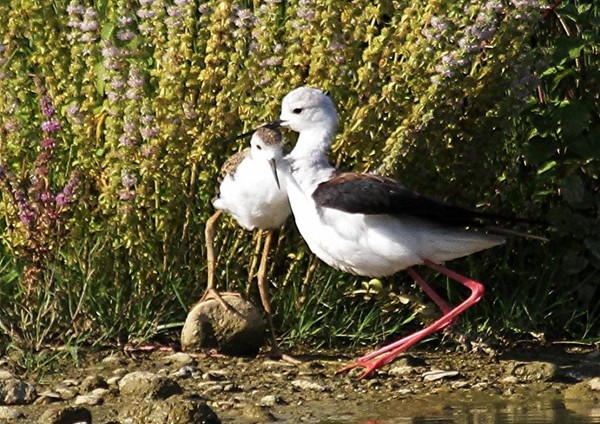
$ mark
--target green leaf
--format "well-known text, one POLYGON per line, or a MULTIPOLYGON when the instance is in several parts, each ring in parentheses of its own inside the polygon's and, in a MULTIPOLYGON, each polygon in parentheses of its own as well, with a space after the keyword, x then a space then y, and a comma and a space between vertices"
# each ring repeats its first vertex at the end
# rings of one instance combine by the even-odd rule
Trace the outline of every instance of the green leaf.
MULTIPOLYGON (((600 142, 592 136, 586 137, 580 137, 573 140, 568 144, 568 149, 569 149, 582 158, 588 160, 600 160, 600 142)), ((597 134, 597 131, 590 131, 591 134, 597 134)))
POLYGON ((559 127, 560 129, 561 137, 566 141, 582 133, 589 125, 591 118, 590 110, 584 102, 573 100, 569 100, 561 103, 558 112, 559 127))
POLYGON ((538 136, 534 136, 530 141, 527 147, 526 155, 529 162, 533 165, 539 165, 546 161, 553 156, 556 151, 557 146, 553 139, 545 137, 538 136))
POLYGON ((587 190, 582 179, 576 174, 572 174, 564 179, 562 182, 561 189, 562 194, 567 203, 574 208, 580 209, 584 209, 592 206, 593 198, 591 194, 587 190))

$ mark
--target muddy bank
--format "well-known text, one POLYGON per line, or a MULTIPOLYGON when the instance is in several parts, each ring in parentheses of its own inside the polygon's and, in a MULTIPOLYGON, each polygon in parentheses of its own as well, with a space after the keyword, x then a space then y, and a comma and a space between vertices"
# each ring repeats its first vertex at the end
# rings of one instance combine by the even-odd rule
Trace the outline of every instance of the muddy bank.
POLYGON ((553 399, 566 404, 584 404, 600 407, 600 356, 596 349, 564 346, 552 346, 513 350, 494 355, 417 349, 386 366, 371 378, 358 380, 359 369, 343 375, 334 373, 359 352, 345 352, 340 360, 338 352, 324 351, 297 357, 303 361, 300 365, 264 358, 238 358, 165 351, 123 353, 118 351, 89 353, 79 368, 65 367, 58 372, 41 376, 19 376, 5 360, 0 369, 0 420, 15 422, 65 423, 76 422, 112 423, 206 423, 229 422, 235 423, 284 422, 362 422, 376 415, 384 418, 393 403, 395 411, 401 404, 405 413, 412 408, 442 408, 443 402, 490 398, 509 400, 553 399))

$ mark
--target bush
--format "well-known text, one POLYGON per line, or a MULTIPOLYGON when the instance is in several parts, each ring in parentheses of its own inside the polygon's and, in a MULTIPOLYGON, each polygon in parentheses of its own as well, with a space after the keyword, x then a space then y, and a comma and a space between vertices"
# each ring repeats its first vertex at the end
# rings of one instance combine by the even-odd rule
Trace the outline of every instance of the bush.
MULTIPOLYGON (((2 233, 0 295, 0 327, 15 346, 39 349, 45 342, 124 339, 154 335, 158 325, 181 321, 205 285, 203 226, 209 215, 219 165, 245 142, 235 146, 221 141, 277 116, 282 96, 297 85, 309 84, 329 91, 340 111, 340 126, 331 159, 340 166, 392 175, 423 192, 463 205, 552 221, 549 244, 519 240, 508 246, 502 262, 496 259, 499 249, 456 265, 495 284, 484 305, 469 317, 468 324, 501 336, 552 330, 554 337, 590 337, 598 328, 598 309, 590 299, 597 298, 599 260, 598 209, 598 57, 598 7, 572 0, 553 9, 535 0, 474 2, 332 1, 310 0, 229 1, 99 0, 90 5, 77 0, 44 2, 25 1, 0 5, 0 25, 5 28, 0 45, 0 162, 2 233), (498 311, 498 299, 509 298, 498 311)), ((357 284, 362 281, 315 264, 292 225, 285 227, 273 257, 271 272, 280 324, 294 340, 363 342, 392 333, 404 322, 415 318, 389 291, 365 300, 357 284)), ((216 241, 220 256, 219 281, 233 289, 248 289, 244 281, 252 279, 250 236, 229 223, 216 241)))

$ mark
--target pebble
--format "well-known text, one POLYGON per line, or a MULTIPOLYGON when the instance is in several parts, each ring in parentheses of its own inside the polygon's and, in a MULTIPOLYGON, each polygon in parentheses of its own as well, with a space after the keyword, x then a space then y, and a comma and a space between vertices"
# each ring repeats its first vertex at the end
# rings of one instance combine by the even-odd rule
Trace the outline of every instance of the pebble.
POLYGON ((195 358, 191 355, 187 353, 183 352, 177 352, 167 356, 164 358, 165 362, 177 364, 183 366, 196 366, 197 362, 195 358))
POLYGON ((426 372, 422 374, 423 381, 429 381, 427 382, 435 381, 443 379, 453 378, 459 375, 459 371, 451 371, 439 370, 431 370, 426 372))
POLYGON ((19 410, 14 407, 2 406, 0 406, 0 420, 11 420, 11 421, 25 418, 25 416, 22 411, 19 410))
POLYGON ((34 401, 34 404, 47 404, 60 401, 63 400, 62 396, 57 392, 55 391, 47 390, 41 393, 40 393, 38 398, 34 401))
POLYGON ((76 396, 76 392, 73 389, 66 387, 59 386, 54 389, 61 397, 64 400, 68 400, 72 399, 76 396))
POLYGON ((37 423, 42 424, 92 424, 92 416, 90 411, 84 407, 79 406, 75 407, 70 406, 66 407, 61 406, 49 407, 39 418, 37 423))
POLYGON ((555 364, 547 362, 539 362, 535 362, 517 363, 512 367, 511 374, 517 377, 521 381, 548 381, 555 377, 557 371, 557 367, 555 364))
POLYGON ((89 394, 87 395, 80 395, 75 398, 74 403, 76 405, 88 405, 93 406, 100 405, 104 402, 103 401, 102 397, 94 395, 89 394))
POLYGON ((195 366, 186 365, 173 372, 168 375, 175 378, 188 378, 192 377, 195 371, 195 366))
POLYGON ((80 388, 80 392, 89 392, 97 388, 108 388, 108 383, 101 376, 97 375, 91 375, 86 377, 85 377, 81 383, 80 388))
POLYGON ((505 384, 517 384, 519 381, 517 377, 513 376, 506 376, 499 380, 500 383, 505 384))
POLYGON ((395 366, 388 371, 388 374, 394 376, 402 376, 407 375, 413 372, 414 371, 414 367, 408 366, 395 366))
POLYGON ((291 385, 299 389, 303 390, 307 390, 323 392, 328 390, 328 388, 320 384, 316 383, 312 381, 301 379, 297 379, 299 380, 292 380, 291 385))
POLYGON ((270 407, 274 406, 279 403, 279 399, 277 396, 273 395, 267 395, 265 396, 259 400, 258 405, 261 406, 265 406, 270 407))
POLYGON ((166 399, 171 396, 182 392, 181 386, 173 380, 159 376, 151 372, 139 371, 135 371, 124 375, 118 384, 121 395, 130 396, 138 398, 166 399))
POLYGON ((35 387, 29 383, 23 380, 15 378, 9 378, 11 379, 0 380, 0 405, 10 405, 31 404, 37 397, 37 395, 35 387))

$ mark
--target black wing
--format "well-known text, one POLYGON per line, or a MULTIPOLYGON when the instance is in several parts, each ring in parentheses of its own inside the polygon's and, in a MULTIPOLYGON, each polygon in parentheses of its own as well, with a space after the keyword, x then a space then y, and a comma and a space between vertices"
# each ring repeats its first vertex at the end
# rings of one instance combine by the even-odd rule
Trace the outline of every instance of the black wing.
POLYGON ((396 181, 391 179, 369 174, 347 173, 342 173, 328 181, 320 184, 314 192, 312 196, 317 205, 353 213, 372 214, 407 215, 436 222, 440 224, 461 226, 474 225, 483 225, 482 221, 513 221, 513 218, 503 217, 470 210, 465 208, 454 206, 414 192, 406 188, 396 181))

